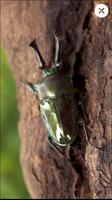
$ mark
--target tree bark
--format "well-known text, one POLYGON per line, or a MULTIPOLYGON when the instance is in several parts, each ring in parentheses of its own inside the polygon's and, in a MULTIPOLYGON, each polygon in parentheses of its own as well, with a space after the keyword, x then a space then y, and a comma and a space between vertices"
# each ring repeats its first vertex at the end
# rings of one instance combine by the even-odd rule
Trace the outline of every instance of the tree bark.
POLYGON ((112 4, 111 0, 105 0, 104 3, 108 5, 110 11, 108 16, 102 19, 95 16, 94 11, 95 4, 101 1, 89 0, 84 1, 76 0, 56 0, 52 1, 48 0, 39 1, 21 1, 17 0, 13 1, 1 1, 2 42, 6 49, 13 74, 16 81, 17 89, 18 105, 20 113, 19 129, 21 144, 21 155, 20 157, 22 170, 27 188, 32 198, 52 198, 56 199, 61 198, 67 199, 78 198, 112 198, 112 148, 111 144, 112 140, 111 121, 111 105, 112 58, 112 10, 111 8, 112 4), (63 73, 71 73, 73 77, 75 87, 77 86, 80 99, 82 103, 86 117, 86 125, 88 128, 90 141, 103 149, 101 151, 85 141, 82 129, 78 129, 78 136, 76 142, 71 145, 70 152, 71 154, 71 149, 75 150, 77 148, 81 153, 86 164, 82 163, 76 164, 72 164, 60 157, 49 145, 47 141, 47 132, 40 115, 38 107, 38 102, 35 96, 28 91, 19 81, 23 79, 33 83, 41 78, 41 71, 36 67, 37 63, 32 49, 28 47, 31 41, 36 38, 40 50, 48 66, 53 59, 54 37, 55 32, 59 36, 61 45, 60 56, 63 65, 62 69, 63 73))

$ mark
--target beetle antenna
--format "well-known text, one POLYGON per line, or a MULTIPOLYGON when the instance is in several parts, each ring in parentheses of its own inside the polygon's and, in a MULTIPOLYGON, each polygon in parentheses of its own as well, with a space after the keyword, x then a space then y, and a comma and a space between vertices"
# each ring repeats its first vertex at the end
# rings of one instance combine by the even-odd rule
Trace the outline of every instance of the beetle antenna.
POLYGON ((36 41, 36 39, 34 39, 30 44, 29 46, 33 48, 36 54, 36 57, 39 58, 39 59, 41 63, 40 69, 41 67, 41 69, 45 69, 46 68, 46 64, 38 48, 36 41))

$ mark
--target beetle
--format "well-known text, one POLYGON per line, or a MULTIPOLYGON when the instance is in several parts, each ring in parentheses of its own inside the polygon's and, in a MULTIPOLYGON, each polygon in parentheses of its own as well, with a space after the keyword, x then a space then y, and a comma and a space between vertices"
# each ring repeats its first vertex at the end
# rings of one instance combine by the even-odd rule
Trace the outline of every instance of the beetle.
POLYGON ((55 54, 54 63, 50 66, 48 67, 45 62, 42 56, 36 43, 36 39, 34 39, 30 44, 30 48, 31 46, 34 50, 41 64, 39 68, 43 70, 43 76, 41 80, 36 82, 35 84, 29 83, 31 82, 22 81, 27 87, 27 88, 37 96, 39 101, 40 112, 45 125, 48 131, 48 140, 51 145, 61 154, 67 159, 69 160, 71 159, 66 156, 64 156, 60 150, 57 146, 57 145, 62 146, 68 146, 72 144, 75 140, 77 135, 78 125, 80 123, 82 124, 83 130, 85 135, 88 142, 90 142, 87 135, 85 124, 83 120, 77 120, 77 114, 78 112, 77 105, 74 98, 74 90, 72 78, 70 75, 64 74, 64 76, 60 70, 61 62, 58 61, 59 53, 59 40, 57 36, 55 34, 55 54))

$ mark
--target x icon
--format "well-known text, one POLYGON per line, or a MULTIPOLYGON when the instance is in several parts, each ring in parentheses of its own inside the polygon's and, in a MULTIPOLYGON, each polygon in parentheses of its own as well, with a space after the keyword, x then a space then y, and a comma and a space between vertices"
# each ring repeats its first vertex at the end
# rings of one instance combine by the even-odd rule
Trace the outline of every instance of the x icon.
POLYGON ((96 4, 95 9, 95 15, 100 18, 103 18, 107 16, 109 12, 108 6, 104 4, 96 4))
POLYGON ((102 8, 99 8, 99 14, 102 13, 104 14, 104 8, 100 9, 102 8))

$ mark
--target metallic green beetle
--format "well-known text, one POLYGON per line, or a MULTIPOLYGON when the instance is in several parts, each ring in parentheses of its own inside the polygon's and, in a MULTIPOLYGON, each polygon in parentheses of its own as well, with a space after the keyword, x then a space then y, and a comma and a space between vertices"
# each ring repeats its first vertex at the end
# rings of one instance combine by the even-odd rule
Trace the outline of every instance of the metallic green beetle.
POLYGON ((77 123, 76 122, 77 110, 74 98, 74 92, 72 80, 72 77, 68 75, 63 75, 60 71, 60 63, 58 62, 59 46, 59 41, 57 37, 55 36, 56 45, 55 46, 55 61, 51 67, 47 67, 43 58, 41 55, 36 43, 36 40, 34 40, 30 43, 30 47, 32 47, 33 48, 41 63, 41 67, 39 68, 43 69, 43 78, 39 81, 33 85, 32 83, 27 82, 23 81, 30 91, 34 93, 34 94, 38 96, 39 102, 40 111, 44 122, 49 134, 49 138, 48 136, 50 142, 52 141, 58 144, 58 145, 65 146, 70 145, 75 140, 76 136, 77 123))
MULTIPOLYGON (((56 45, 55 46, 55 61, 51 67, 47 67, 43 58, 37 46, 36 41, 37 40, 33 40, 30 44, 30 48, 31 46, 33 48, 41 63, 41 67, 39 68, 43 69, 43 78, 39 81, 33 85, 32 83, 27 82, 23 81, 30 91, 34 93, 38 97, 39 101, 40 110, 43 120, 48 131, 48 139, 54 148, 62 154, 60 150, 56 147, 55 143, 61 146, 67 146, 71 144, 75 139, 77 135, 77 123, 78 125, 77 118, 77 108, 76 103, 74 97, 74 90, 72 81, 72 77, 68 75, 63 75, 60 71, 60 63, 58 62, 59 46, 59 41, 57 37, 55 36, 56 45)), ((83 124, 83 128, 87 139, 88 139, 87 136, 84 123, 83 124)), ((68 159, 66 156, 65 157, 68 159)))

